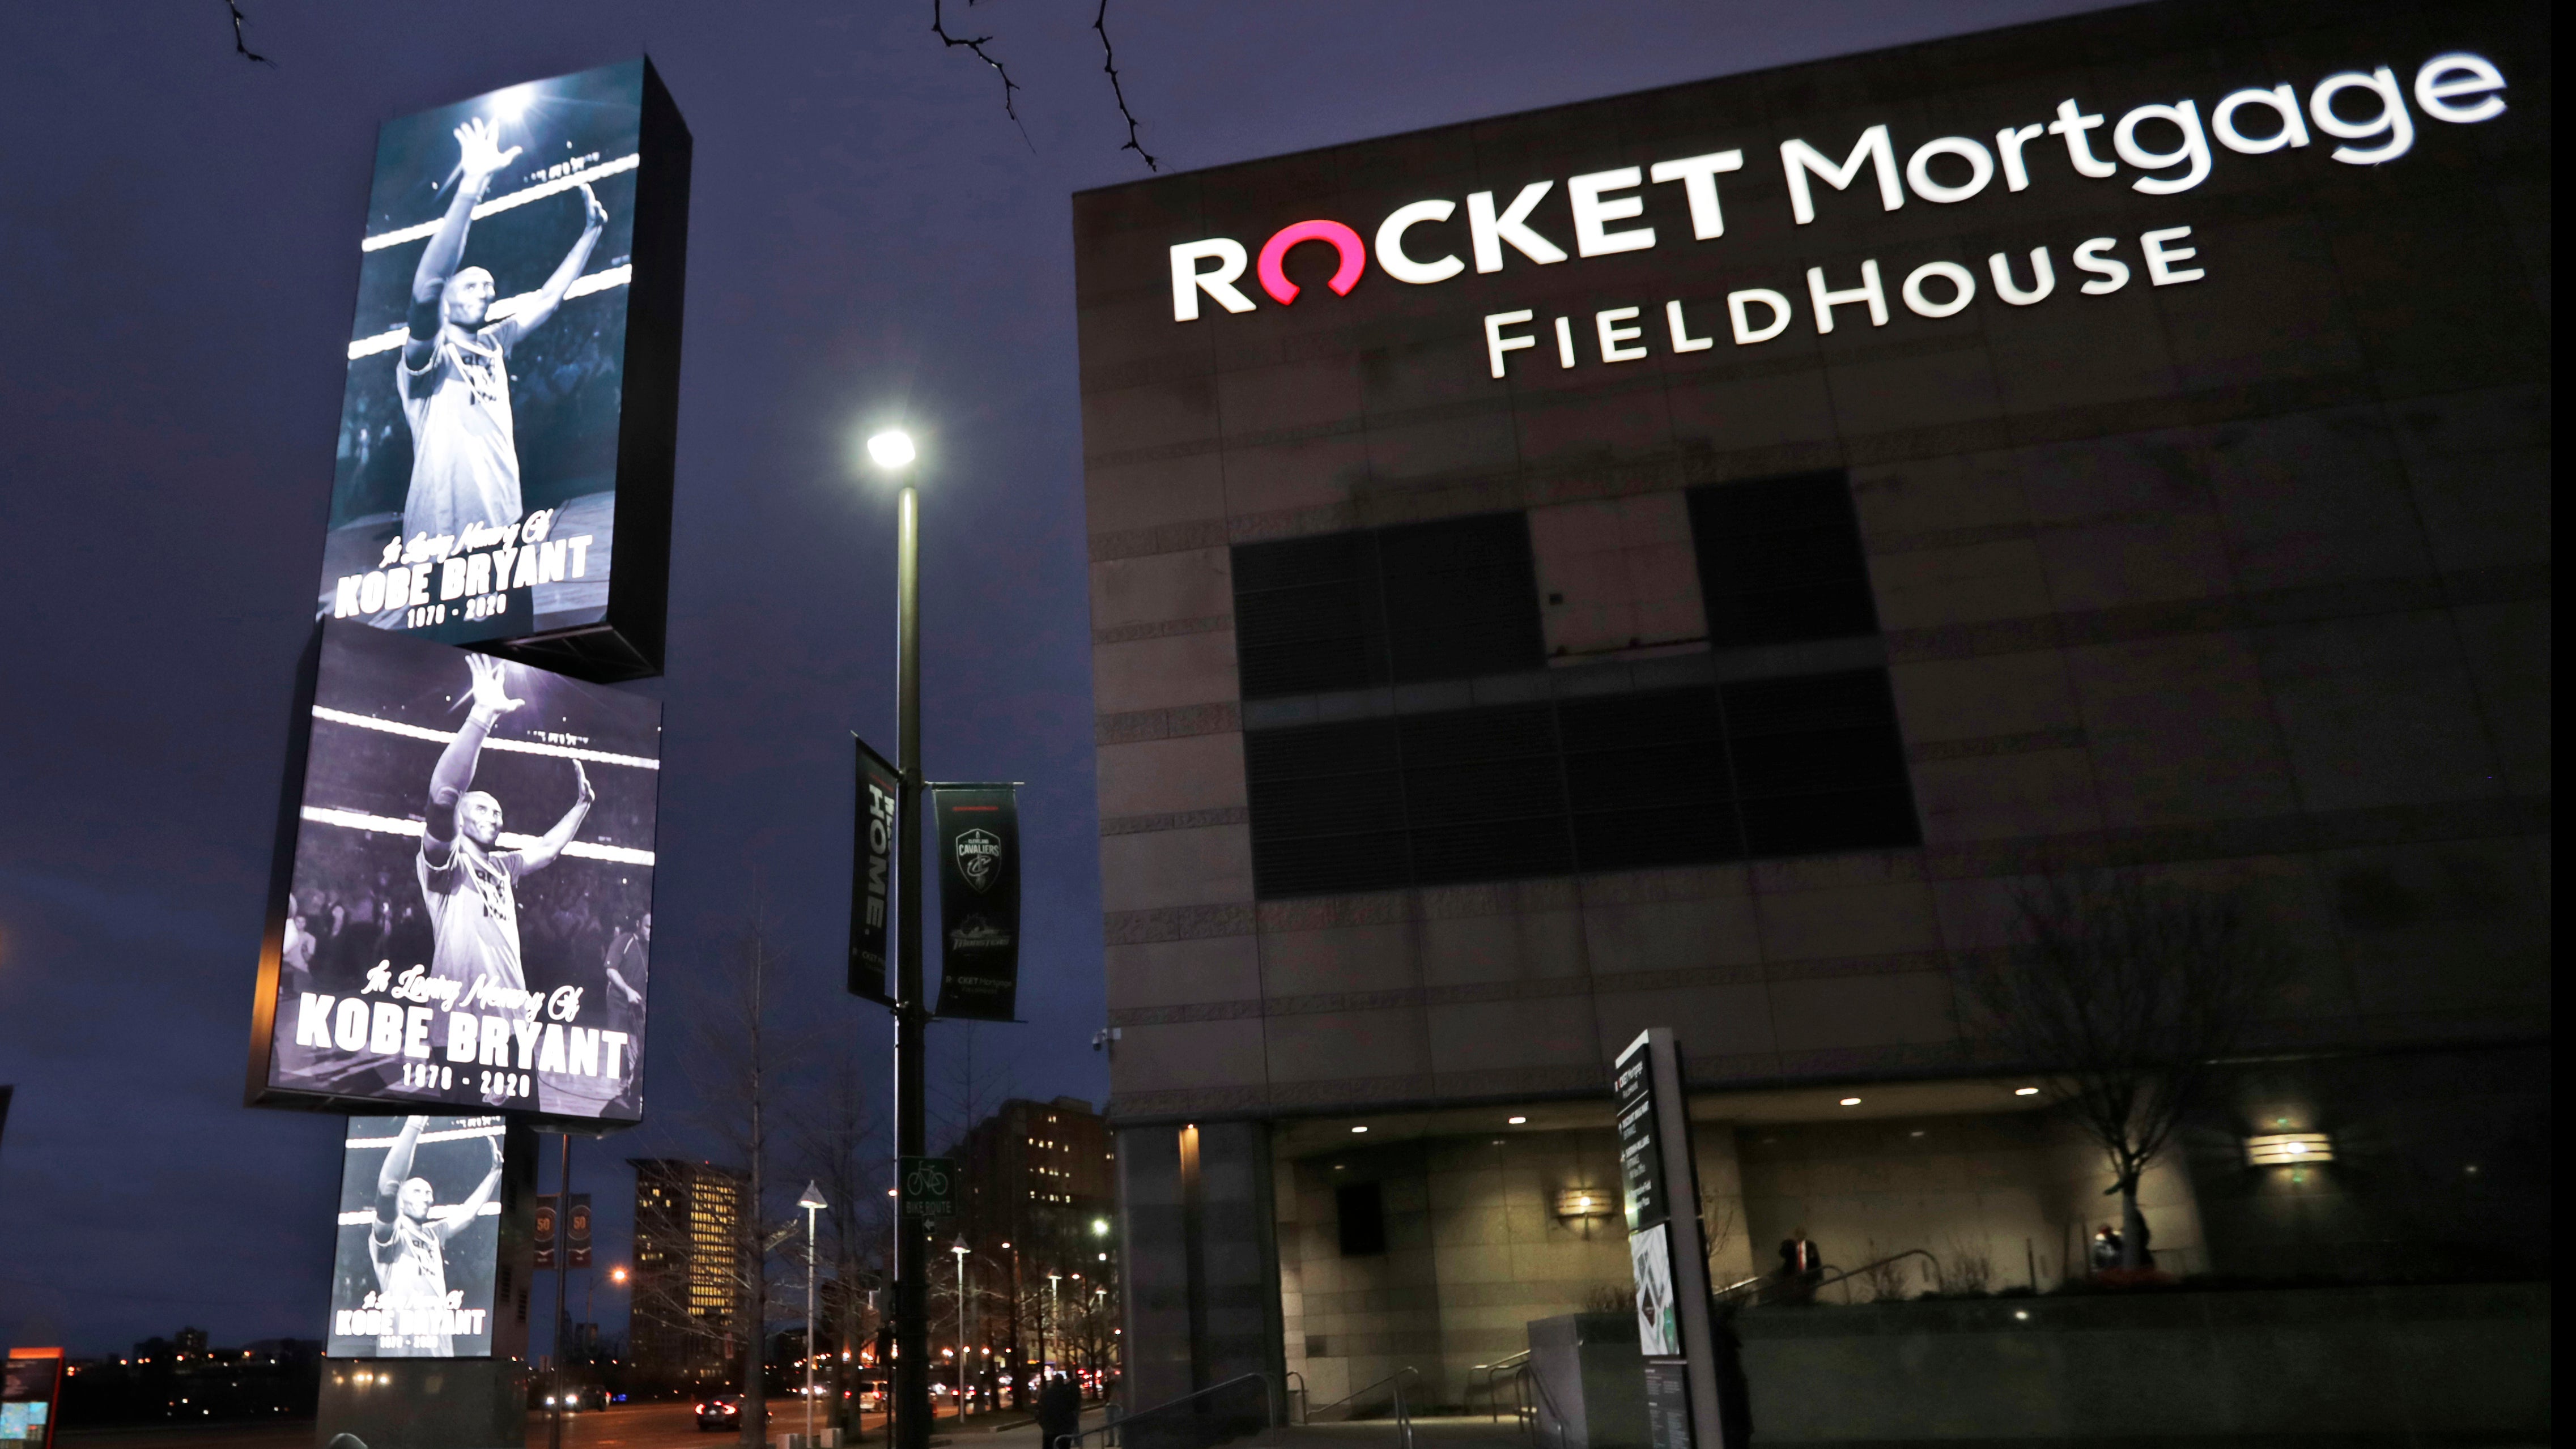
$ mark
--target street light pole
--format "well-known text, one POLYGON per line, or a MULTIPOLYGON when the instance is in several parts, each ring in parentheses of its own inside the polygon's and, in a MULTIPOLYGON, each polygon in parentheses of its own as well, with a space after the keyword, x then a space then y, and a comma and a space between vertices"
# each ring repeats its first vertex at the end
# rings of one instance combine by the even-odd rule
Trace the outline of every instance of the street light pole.
POLYGON ((814 1426, 815 1375, 814 1370, 817 1290, 816 1285, 816 1213, 827 1205, 815 1181, 809 1180, 809 1185, 796 1204, 808 1213, 808 1277, 804 1348, 805 1366, 805 1449, 812 1449, 815 1443, 814 1426))
POLYGON ((899 477, 897 560, 898 767, 899 771, 896 964, 894 1024, 896 1146, 898 1166, 895 1260, 895 1361, 891 1377, 897 1449, 927 1449, 930 1441, 926 1261, 922 1233, 912 1213, 913 1190, 900 1161, 926 1156, 926 1031, 930 1014, 923 1002, 922 910, 920 815, 921 770, 920 639, 918 608, 918 497, 911 470, 916 454, 909 436, 892 430, 867 439, 871 460, 899 477))
POLYGON ((968 1386, 968 1363, 970 1351, 967 1341, 967 1260, 969 1249, 961 1237, 950 1250, 956 1256, 958 1279, 957 1313, 958 1319, 958 1413, 962 1426, 966 1413, 968 1386))
MULTIPOLYGON (((1049 1284, 1048 1311, 1047 1316, 1049 1325, 1055 1329, 1057 1339, 1061 1340, 1060 1313, 1057 1298, 1058 1285, 1063 1275, 1058 1272, 1047 1273, 1049 1284)), ((1042 1354, 1045 1347, 1042 1341, 1042 1354)))
POLYGON ((548 1437, 549 1449, 562 1449, 566 1359, 569 1316, 567 1284, 569 1252, 568 1224, 571 1200, 569 1188, 570 1137, 567 1133, 559 1135, 561 1167, 554 1221, 555 1233, 551 1246, 557 1271, 557 1312, 555 1320, 548 1437))

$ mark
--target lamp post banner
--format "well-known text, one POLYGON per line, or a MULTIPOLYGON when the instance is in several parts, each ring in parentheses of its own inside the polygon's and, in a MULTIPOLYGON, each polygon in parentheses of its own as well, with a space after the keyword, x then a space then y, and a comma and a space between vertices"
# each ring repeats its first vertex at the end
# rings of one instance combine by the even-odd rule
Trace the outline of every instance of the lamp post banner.
POLYGON ((1005 784, 933 785, 940 881, 942 976, 936 1016, 1001 1021, 1015 1020, 1020 904, 1020 875, 1015 786, 1005 784))
POLYGON ((895 1003, 888 982, 890 902, 897 849, 900 772, 854 735, 858 769, 857 774, 848 984, 849 993, 890 1007, 895 1003))

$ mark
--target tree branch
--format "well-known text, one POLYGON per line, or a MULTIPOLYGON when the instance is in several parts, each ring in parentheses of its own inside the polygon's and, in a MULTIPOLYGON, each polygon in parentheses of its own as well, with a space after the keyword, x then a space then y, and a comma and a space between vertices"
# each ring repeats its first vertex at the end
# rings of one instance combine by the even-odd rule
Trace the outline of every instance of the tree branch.
POLYGON ((1128 139, 1120 149, 1135 151, 1151 171, 1158 172, 1159 168, 1156 158, 1142 148, 1139 137, 1139 126, 1124 98, 1110 40, 1105 28, 1105 17, 1108 0, 1100 0, 1093 28, 1100 37, 1104 53, 1104 70, 1112 84, 1114 97, 1121 115, 1127 125, 1128 139))
POLYGON ((275 62, 264 56, 250 50, 245 43, 244 32, 246 17, 237 0, 226 0, 235 37, 236 53, 247 61, 265 65, 275 68, 275 62))
POLYGON ((947 47, 963 47, 994 70, 1004 86, 1005 111, 1034 154, 1034 144, 1017 115, 1012 95, 1019 87, 1009 76, 1003 64, 984 50, 984 45, 994 38, 990 34, 968 38, 952 36, 944 29, 943 0, 933 0, 934 15, 933 31, 947 47))

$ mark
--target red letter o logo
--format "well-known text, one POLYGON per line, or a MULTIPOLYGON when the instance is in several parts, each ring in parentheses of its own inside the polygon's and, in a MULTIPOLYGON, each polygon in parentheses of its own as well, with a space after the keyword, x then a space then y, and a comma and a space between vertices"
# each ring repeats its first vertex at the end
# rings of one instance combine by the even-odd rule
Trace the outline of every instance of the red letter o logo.
POLYGON ((1271 237, 1260 252, 1257 265, 1259 280, 1267 293, 1283 305, 1293 302, 1301 289, 1285 277, 1281 264, 1287 251, 1301 242, 1322 241, 1331 244, 1338 254, 1338 268, 1327 285, 1337 295, 1347 295, 1362 274, 1366 254, 1358 234, 1348 226, 1331 220, 1311 220, 1292 224, 1271 237))

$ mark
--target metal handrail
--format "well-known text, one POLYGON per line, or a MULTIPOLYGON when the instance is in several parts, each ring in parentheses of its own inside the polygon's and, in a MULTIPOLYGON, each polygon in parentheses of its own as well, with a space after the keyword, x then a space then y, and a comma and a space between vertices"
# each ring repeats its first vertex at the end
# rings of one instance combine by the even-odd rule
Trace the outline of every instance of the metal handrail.
POLYGON ((1479 1379, 1470 1383, 1462 1407, 1472 1414, 1472 1404, 1480 1388, 1488 1399, 1490 1419, 1500 1419, 1500 1404, 1498 1387, 1501 1377, 1527 1364, 1532 1351, 1525 1349, 1488 1364, 1472 1365, 1471 1373, 1478 1375, 1479 1379))
POLYGON ((1235 1376, 1219 1383, 1133 1413, 1122 1413, 1114 1401, 1109 1404, 1105 1422, 1100 1426, 1068 1435, 1059 1435, 1050 1449, 1078 1449, 1081 1441, 1094 1435, 1114 1435, 1122 1428, 1138 1419, 1161 1412, 1249 1381, 1259 1381, 1265 1388, 1266 1427, 1281 1427, 1279 1393, 1268 1373, 1253 1372, 1235 1376))
POLYGON ((1775 1276, 1775 1272, 1764 1272, 1726 1286, 1715 1291, 1711 1297, 1716 1300, 1722 1300, 1731 1295, 1749 1288, 1753 1288, 1771 1280, 1775 1276))
MULTIPOLYGON (((1918 1248, 1903 1251, 1853 1269, 1838 1270, 1827 1267, 1828 1276, 1819 1279, 1814 1287, 1818 1290, 1836 1283, 1847 1283, 1850 1279, 1887 1264, 1918 1256, 1938 1270, 1938 1259, 1926 1250, 1918 1248)), ((1846 1286, 1844 1301, 1849 1304, 1849 1290, 1846 1286)))
MULTIPOLYGON (((1324 1406, 1328 1410, 1347 1404, 1390 1384, 1394 1386, 1392 1398, 1397 1421, 1399 1449, 1415 1449, 1415 1441, 1410 1414, 1404 1402, 1402 1381, 1408 1377, 1420 1377, 1418 1368, 1407 1366, 1387 1376, 1324 1406)), ((1310 1411, 1305 1421, 1311 1423, 1314 1419, 1310 1411)))
POLYGON ((1531 1445, 1536 1446, 1540 1443, 1537 1427, 1542 1420, 1556 1424, 1558 1443, 1562 1449, 1569 1437, 1569 1425, 1563 1412, 1556 1404, 1543 1378, 1530 1365, 1524 1365, 1518 1381, 1529 1386, 1541 1402, 1532 1406, 1523 1418, 1524 1436, 1531 1445))
MULTIPOLYGON (((1918 1256, 1938 1269, 1938 1260, 1926 1250, 1918 1248, 1903 1251, 1853 1268, 1837 1268, 1828 1264, 1818 1265, 1819 1278, 1807 1289, 1811 1293, 1836 1284, 1842 1284, 1885 1265, 1918 1256)), ((1716 1291, 1711 1298, 1721 1302, 1730 1295, 1746 1290, 1787 1283, 1792 1276, 1786 1268, 1757 1275, 1716 1291)), ((1846 1286, 1844 1302, 1849 1303, 1849 1290, 1846 1286)))
POLYGON ((1303 1373, 1295 1370, 1285 1370, 1282 1376, 1282 1410, 1281 1421, 1283 1426, 1299 1422, 1305 1417, 1304 1406, 1309 1396, 1309 1391, 1303 1373), (1287 1383, 1290 1378, 1296 1381, 1294 1388, 1290 1388, 1287 1383))

